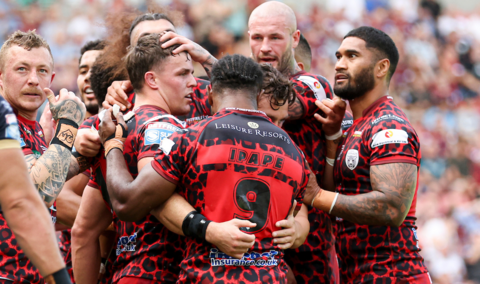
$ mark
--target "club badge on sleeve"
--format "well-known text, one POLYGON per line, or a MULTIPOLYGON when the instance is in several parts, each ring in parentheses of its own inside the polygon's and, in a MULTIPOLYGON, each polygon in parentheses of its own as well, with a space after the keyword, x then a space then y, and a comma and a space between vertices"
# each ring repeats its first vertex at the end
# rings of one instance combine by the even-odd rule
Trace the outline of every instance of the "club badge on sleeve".
POLYGON ((161 144, 162 140, 166 138, 170 137, 173 132, 180 130, 180 128, 175 126, 170 123, 164 122, 155 122, 147 125, 147 128, 145 132, 145 145, 161 144))

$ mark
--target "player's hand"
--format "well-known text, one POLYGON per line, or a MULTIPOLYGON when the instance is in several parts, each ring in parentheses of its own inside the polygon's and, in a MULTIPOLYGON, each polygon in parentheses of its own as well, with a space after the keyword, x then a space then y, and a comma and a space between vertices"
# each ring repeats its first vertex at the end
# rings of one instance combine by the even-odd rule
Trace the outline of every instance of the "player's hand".
POLYGON ((79 125, 83 122, 85 116, 86 110, 84 103, 73 93, 64 88, 60 90, 58 97, 55 97, 54 92, 47 88, 44 88, 44 91, 47 96, 52 117, 56 120, 63 118, 73 121, 79 125))
POLYGON ((49 144, 53 137, 55 133, 55 126, 56 124, 54 119, 50 110, 49 104, 48 101, 44 109, 41 117, 39 123, 42 127, 45 141, 49 144))
POLYGON ((111 85, 107 90, 107 94, 106 95, 105 100, 102 104, 104 109, 110 109, 113 105, 117 104, 123 112, 131 108, 132 106, 130 102, 128 102, 128 97, 127 93, 133 91, 133 87, 130 81, 126 80, 127 81, 114 81, 111 85))
POLYGON ((325 99, 321 101, 317 100, 315 103, 320 110, 322 110, 325 115, 325 118, 318 114, 314 114, 314 116, 321 124, 322 122, 322 127, 326 135, 330 136, 335 134, 339 132, 345 113, 347 105, 346 102, 338 97, 334 97, 334 100, 329 99, 325 99))
POLYGON ((165 32, 160 38, 160 42, 165 42, 160 46, 163 48, 167 48, 178 43, 180 46, 175 49, 172 53, 177 54, 181 53, 181 52, 185 51, 189 53, 193 61, 197 62, 201 64, 207 61, 213 57, 208 51, 198 44, 183 36, 177 34, 173 32, 165 32))
POLYGON ((220 251, 234 258, 241 259, 246 252, 255 244, 255 235, 245 233, 240 230, 241 227, 254 227, 257 225, 247 220, 233 219, 229 221, 221 223, 211 222, 208 226, 206 232, 206 241, 218 247, 220 251))
POLYGON ((101 143, 105 146, 105 142, 112 139, 123 140, 126 136, 126 132, 128 132, 128 128, 123 118, 123 115, 120 111, 115 118, 117 123, 114 122, 112 118, 113 116, 113 108, 111 108, 106 110, 102 121, 99 126, 99 131, 98 131, 100 138, 101 143), (123 129, 119 126, 119 125, 123 125, 123 129))
POLYGON ((272 234, 274 238, 273 242, 278 245, 279 248, 283 249, 287 249, 291 247, 294 243, 296 239, 296 224, 294 214, 294 210, 298 201, 295 200, 293 205, 287 217, 287 219, 276 222, 275 226, 283 229, 273 232, 272 234))
POLYGON ((303 204, 311 206, 312 202, 317 195, 322 190, 318 184, 315 174, 313 173, 307 163, 307 169, 310 171, 309 178, 305 191, 304 195, 303 204))
POLYGON ((88 129, 79 129, 74 143, 75 150, 80 154, 85 157, 95 157, 101 149, 102 144, 98 133, 96 130, 88 129))

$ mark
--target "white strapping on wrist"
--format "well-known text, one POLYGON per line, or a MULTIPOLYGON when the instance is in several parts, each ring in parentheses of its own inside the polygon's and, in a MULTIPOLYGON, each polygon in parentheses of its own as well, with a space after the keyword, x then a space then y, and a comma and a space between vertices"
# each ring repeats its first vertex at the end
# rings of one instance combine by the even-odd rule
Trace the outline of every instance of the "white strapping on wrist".
POLYGON ((331 206, 329 212, 327 213, 331 214, 332 209, 333 211, 334 206, 336 203, 339 193, 337 192, 331 206))
POLYGON ((333 167, 334 165, 335 159, 333 159, 326 157, 326 160, 327 164, 333 167))
POLYGON ((340 128, 338 132, 332 135, 325 135, 326 139, 331 141, 335 140, 339 138, 343 135, 343 132, 341 128, 340 128))

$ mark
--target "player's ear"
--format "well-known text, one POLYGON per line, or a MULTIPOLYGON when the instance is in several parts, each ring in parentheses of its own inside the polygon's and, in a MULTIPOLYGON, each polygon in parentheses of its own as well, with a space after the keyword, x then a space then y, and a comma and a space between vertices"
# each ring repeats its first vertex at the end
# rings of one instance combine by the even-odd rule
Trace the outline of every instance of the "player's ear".
POLYGON ((305 71, 305 67, 303 63, 301 62, 297 62, 297 63, 301 70, 305 71))
POLYGON ((56 74, 53 70, 51 79, 50 83, 51 85, 55 77, 56 74))
POLYGON ((374 73, 377 78, 382 79, 386 77, 388 73, 390 66, 390 62, 387 58, 381 59, 383 60, 378 61, 375 67, 374 73))
POLYGON ((144 78, 145 84, 147 84, 150 88, 155 90, 159 88, 158 84, 158 80, 154 72, 150 71, 149 71, 145 73, 144 78))
POLYGON ((300 32, 301 31, 297 30, 293 33, 292 38, 293 36, 293 42, 292 47, 295 48, 297 47, 300 39, 300 32))
POLYGON ((213 98, 212 89, 211 85, 209 85, 207 86, 208 102, 210 106, 213 106, 213 98))

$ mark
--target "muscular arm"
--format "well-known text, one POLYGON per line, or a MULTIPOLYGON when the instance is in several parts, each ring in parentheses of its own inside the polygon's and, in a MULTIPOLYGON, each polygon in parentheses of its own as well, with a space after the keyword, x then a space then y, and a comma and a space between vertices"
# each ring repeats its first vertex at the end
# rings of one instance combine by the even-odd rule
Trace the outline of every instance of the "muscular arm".
POLYGON ((206 58, 208 59, 201 63, 208 77, 211 78, 211 71, 214 64, 214 63, 218 61, 214 56, 210 55, 206 58))
POLYGON ((376 225, 400 226, 408 213, 412 202, 415 191, 417 179, 417 166, 412 164, 402 163, 393 163, 391 164, 378 165, 370 167, 370 176, 373 191, 368 193, 349 196, 343 195, 339 195, 336 203, 332 211, 333 215, 340 217, 357 224, 376 225))
POLYGON ((65 183, 64 188, 58 196, 56 205, 57 207, 57 221, 68 226, 68 227, 72 227, 78 212, 80 205, 81 201, 81 197, 89 179, 86 175, 80 174, 65 183))
POLYGON ((24 157, 20 149, 0 149, 0 156, 5 163, 0 163, 0 201, 4 215, 10 228, 14 233, 16 239, 24 252, 43 276, 49 275, 59 270, 65 266, 61 257, 58 247, 50 215, 36 192, 31 181, 28 176, 28 171, 24 161, 24 157))
POLYGON ((115 211, 121 220, 128 221, 135 221, 142 218, 154 208, 159 206, 169 198, 174 192, 176 185, 165 179, 153 169, 150 163, 146 164, 140 171, 136 179, 134 179, 128 170, 122 151, 117 148, 110 151, 107 157, 107 187, 112 205, 115 211))
POLYGON ((51 144, 48 148, 37 161, 32 154, 25 157, 27 164, 31 165, 29 172, 31 178, 35 186, 39 192, 47 207, 50 207, 54 202, 64 185, 69 170, 71 158, 72 156, 70 150, 62 146, 54 144, 51 144))

